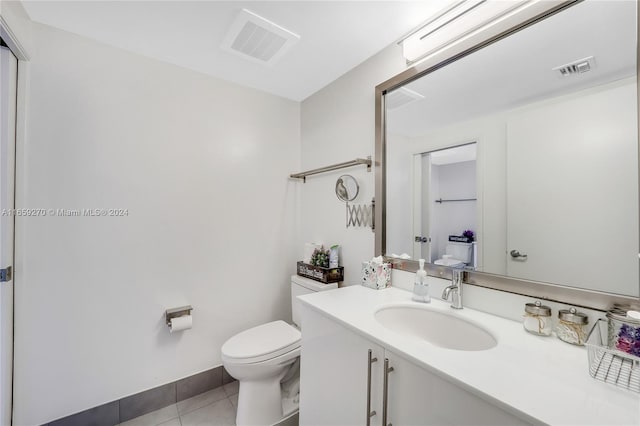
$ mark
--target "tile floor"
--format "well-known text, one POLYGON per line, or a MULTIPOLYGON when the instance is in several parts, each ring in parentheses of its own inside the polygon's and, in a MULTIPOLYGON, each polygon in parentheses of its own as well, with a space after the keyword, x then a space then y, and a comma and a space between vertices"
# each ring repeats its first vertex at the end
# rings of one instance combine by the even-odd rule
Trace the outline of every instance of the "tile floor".
POLYGON ((161 409, 133 419, 120 424, 120 426, 234 426, 235 422, 239 383, 235 381, 161 409))

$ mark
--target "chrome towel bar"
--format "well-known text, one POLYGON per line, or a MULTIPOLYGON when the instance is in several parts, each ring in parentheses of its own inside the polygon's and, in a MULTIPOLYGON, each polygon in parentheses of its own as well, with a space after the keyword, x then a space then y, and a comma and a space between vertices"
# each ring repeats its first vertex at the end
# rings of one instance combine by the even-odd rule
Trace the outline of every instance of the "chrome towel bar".
POLYGON ((370 172, 372 163, 371 156, 369 156, 365 159, 357 158, 354 160, 323 167, 307 171, 291 174, 289 178, 301 179, 306 183, 306 177, 309 176, 326 172, 345 168, 360 165, 367 165, 367 171, 370 172))

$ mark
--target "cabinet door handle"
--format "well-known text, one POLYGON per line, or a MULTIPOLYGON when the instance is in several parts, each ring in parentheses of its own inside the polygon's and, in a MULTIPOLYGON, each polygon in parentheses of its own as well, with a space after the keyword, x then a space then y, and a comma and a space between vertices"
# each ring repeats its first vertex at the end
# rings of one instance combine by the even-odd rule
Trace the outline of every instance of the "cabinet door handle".
POLYGON ((371 348, 368 351, 368 360, 367 383, 367 405, 366 426, 370 426, 370 421, 372 417, 376 415, 376 411, 371 411, 371 387, 372 367, 372 363, 377 362, 377 358, 373 357, 371 348))
POLYGON ((384 369, 383 392, 383 403, 382 426, 392 426, 392 423, 387 424, 388 406, 388 377, 389 373, 394 371, 394 367, 389 367, 389 359, 385 357, 384 364, 384 369))

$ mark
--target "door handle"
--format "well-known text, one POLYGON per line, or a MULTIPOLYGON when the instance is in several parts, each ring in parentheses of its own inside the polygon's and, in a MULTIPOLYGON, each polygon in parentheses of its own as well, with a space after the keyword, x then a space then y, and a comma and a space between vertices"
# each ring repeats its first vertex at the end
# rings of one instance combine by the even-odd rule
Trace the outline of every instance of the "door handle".
POLYGON ((377 358, 373 357, 371 348, 368 351, 368 360, 367 383, 367 404, 366 425, 370 426, 371 417, 376 416, 376 411, 371 411, 371 387, 372 365, 373 363, 377 362, 377 358))
POLYGON ((524 260, 525 260, 529 257, 528 256, 527 254, 522 254, 517 250, 511 250, 510 254, 513 259, 524 260))
POLYGON ((389 367, 389 359, 385 357, 384 364, 384 369, 383 392, 383 403, 382 426, 392 426, 392 423, 387 424, 388 408, 388 377, 389 373, 394 371, 394 367, 389 367))

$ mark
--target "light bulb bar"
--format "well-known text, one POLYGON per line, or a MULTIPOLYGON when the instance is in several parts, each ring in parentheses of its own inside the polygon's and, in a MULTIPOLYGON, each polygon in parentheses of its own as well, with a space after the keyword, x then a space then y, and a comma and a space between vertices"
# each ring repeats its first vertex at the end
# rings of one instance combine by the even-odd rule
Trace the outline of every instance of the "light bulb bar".
POLYGON ((529 19, 541 10, 550 9, 558 5, 562 1, 538 0, 462 0, 454 3, 440 14, 428 21, 401 41, 404 56, 409 65, 436 54, 453 45, 463 41, 502 21, 524 21, 529 19))

